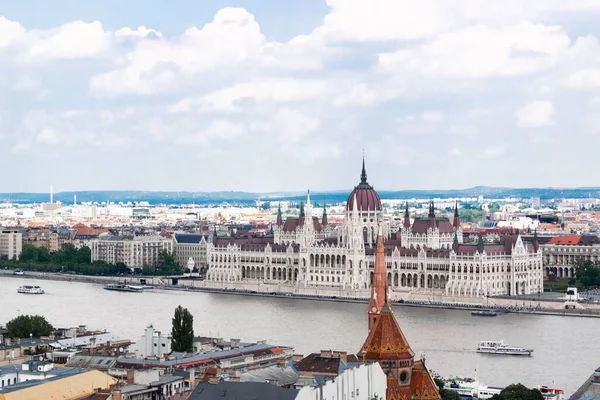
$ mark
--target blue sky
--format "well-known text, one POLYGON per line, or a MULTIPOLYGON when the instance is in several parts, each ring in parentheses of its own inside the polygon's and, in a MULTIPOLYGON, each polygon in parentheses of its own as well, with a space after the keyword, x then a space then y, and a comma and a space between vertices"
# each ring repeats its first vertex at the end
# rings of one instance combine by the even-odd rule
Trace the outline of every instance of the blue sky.
POLYGON ((596 0, 513 0, 482 2, 478 0, 410 0, 182 1, 15 1, 0 0, 0 170, 4 171, 0 191, 46 191, 52 182, 56 191, 119 189, 208 191, 219 190, 265 191, 347 189, 357 183, 364 149, 370 183, 381 189, 447 189, 481 185, 523 187, 542 186, 598 186, 594 172, 600 140, 600 28, 593 23, 600 17, 600 3, 596 0))

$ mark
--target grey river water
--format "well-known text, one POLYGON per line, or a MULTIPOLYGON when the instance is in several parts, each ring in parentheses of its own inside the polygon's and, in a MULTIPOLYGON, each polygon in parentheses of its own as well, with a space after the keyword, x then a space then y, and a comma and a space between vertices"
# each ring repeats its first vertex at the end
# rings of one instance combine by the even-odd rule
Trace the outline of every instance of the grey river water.
MULTIPOLYGON (((67 327, 84 324, 93 329, 106 329, 137 341, 148 323, 165 332, 169 331, 174 308, 181 304, 194 314, 195 335, 208 335, 252 341, 265 339, 270 343, 294 347, 297 353, 306 354, 324 349, 333 349, 357 352, 367 334, 366 304, 362 304, 204 293, 177 291, 151 290, 144 293, 127 293, 107 291, 97 284, 0 277, 0 325, 20 314, 42 314, 56 327, 67 327), (35 284, 45 289, 46 295, 17 294, 16 289, 23 284, 35 284)), ((424 353, 429 368, 443 375, 477 376, 483 384, 504 385, 519 381, 531 387, 543 384, 562 388, 571 394, 600 364, 599 319, 515 314, 504 314, 494 318, 472 317, 469 311, 404 307, 394 307, 395 314, 417 357, 424 353), (535 349, 532 357, 482 355, 473 351, 479 340, 504 340, 509 344, 526 346, 535 349)))

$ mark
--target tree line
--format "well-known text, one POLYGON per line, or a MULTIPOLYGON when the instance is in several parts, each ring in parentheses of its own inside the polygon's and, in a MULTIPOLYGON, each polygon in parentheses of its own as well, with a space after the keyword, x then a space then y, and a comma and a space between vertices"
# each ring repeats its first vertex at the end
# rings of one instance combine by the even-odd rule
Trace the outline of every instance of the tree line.
POLYGON ((19 259, 8 260, 7 258, 0 259, 0 266, 39 272, 58 272, 88 275, 121 275, 132 274, 149 276, 182 275, 182 269, 176 262, 173 255, 165 251, 160 251, 157 265, 146 265, 141 268, 136 268, 132 271, 126 264, 121 262, 113 264, 102 261, 91 261, 91 250, 87 245, 77 248, 71 243, 64 243, 58 251, 50 252, 47 248, 35 246, 31 244, 24 244, 19 259))

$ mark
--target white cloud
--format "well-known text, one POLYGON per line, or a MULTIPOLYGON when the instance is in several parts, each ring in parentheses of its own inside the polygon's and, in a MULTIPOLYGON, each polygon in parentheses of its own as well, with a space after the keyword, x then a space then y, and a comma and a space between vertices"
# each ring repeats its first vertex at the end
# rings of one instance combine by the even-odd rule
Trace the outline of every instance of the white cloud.
POLYGON ((440 77, 483 78, 524 75, 549 69, 554 65, 559 54, 570 46, 570 39, 561 27, 527 23, 522 23, 515 26, 494 29, 481 25, 443 34, 433 40, 422 45, 379 55, 378 66, 381 72, 394 74, 407 73, 430 75, 440 77))
POLYGON ((0 48, 7 47, 13 44, 21 39, 25 33, 25 29, 21 25, 20 23, 6 19, 4 16, 0 16, 0 48))
POLYGON ((600 68, 588 68, 586 69, 578 70, 570 75, 567 82, 569 86, 579 89, 594 89, 600 87, 600 68))
POLYGON ((161 33, 153 29, 148 28, 144 26, 141 26, 134 30, 128 27, 124 27, 115 31, 114 35, 118 38, 129 38, 127 37, 144 38, 149 37, 154 38, 158 38, 163 37, 161 33))
POLYGON ((76 21, 65 24, 58 28, 47 31, 33 32, 32 35, 37 36, 35 43, 31 46, 28 52, 28 57, 32 59, 41 60, 64 59, 95 57, 105 52, 110 48, 111 40, 111 35, 103 29, 101 23, 97 21, 89 23, 81 21, 76 21))
POLYGON ((32 77, 28 75, 21 75, 17 80, 12 86, 14 90, 21 91, 33 91, 39 89, 42 85, 41 80, 32 77))
POLYGON ((508 147, 509 146, 503 145, 497 145, 493 146, 487 147, 481 150, 478 154, 479 158, 486 158, 484 159, 492 158, 496 158, 506 154, 508 147))
POLYGON ((202 131, 181 136, 174 140, 179 144, 188 144, 205 146, 209 145, 211 141, 217 140, 222 141, 231 141, 238 138, 243 135, 247 131, 243 125, 234 123, 224 120, 216 120, 210 124, 207 128, 202 131))
POLYGON ((323 80, 301 79, 291 79, 267 79, 237 84, 215 91, 201 97, 189 97, 182 100, 173 106, 172 110, 175 112, 184 112, 200 110, 205 111, 239 111, 244 108, 238 103, 248 100, 252 100, 260 102, 270 101, 280 103, 303 101, 315 98, 323 93, 327 87, 327 83, 323 80))
POLYGON ((455 147, 451 149, 447 152, 447 155, 453 157, 458 156, 462 154, 461 149, 457 147, 455 147))
POLYGON ((535 128, 554 124, 555 107, 553 103, 549 101, 534 101, 517 110, 516 114, 517 120, 517 125, 522 128, 535 128))
POLYGON ((439 111, 426 111, 422 113, 421 114, 421 119, 426 122, 431 122, 435 123, 443 121, 444 117, 443 113, 439 111))

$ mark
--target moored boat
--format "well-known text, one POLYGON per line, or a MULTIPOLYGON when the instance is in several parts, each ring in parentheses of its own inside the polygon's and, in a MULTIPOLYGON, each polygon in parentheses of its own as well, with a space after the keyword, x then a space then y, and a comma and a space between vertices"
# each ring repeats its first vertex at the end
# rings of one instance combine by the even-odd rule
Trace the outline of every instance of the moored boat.
POLYGON ((497 316, 497 312, 493 310, 475 310, 471 312, 472 317, 473 316, 478 316, 493 317, 497 316))
POLYGON ((544 398, 544 399, 551 400, 564 400, 565 398, 564 390, 560 389, 552 388, 547 387, 549 386, 540 386, 536 388, 541 392, 541 393, 544 398))
POLYGON ((38 286, 33 286, 26 285, 19 287, 17 290, 18 293, 29 294, 44 294, 45 292, 42 288, 38 286))
POLYGON ((503 341, 480 341, 476 351, 480 353, 493 354, 516 355, 525 355, 530 356, 534 349, 523 348, 525 347, 513 346, 508 345, 503 341))
POLYGON ((453 377, 441 380, 444 382, 444 388, 450 390, 457 392, 461 399, 477 399, 484 400, 491 399, 494 395, 498 394, 502 391, 503 387, 490 386, 482 385, 477 378, 453 377))
POLYGON ((120 283, 112 284, 108 284, 104 286, 105 291, 106 290, 118 291, 127 292, 131 292, 138 293, 143 292, 143 288, 138 286, 130 285, 124 284, 126 283, 118 282, 120 283))

